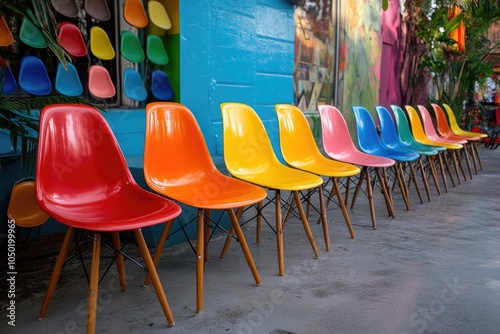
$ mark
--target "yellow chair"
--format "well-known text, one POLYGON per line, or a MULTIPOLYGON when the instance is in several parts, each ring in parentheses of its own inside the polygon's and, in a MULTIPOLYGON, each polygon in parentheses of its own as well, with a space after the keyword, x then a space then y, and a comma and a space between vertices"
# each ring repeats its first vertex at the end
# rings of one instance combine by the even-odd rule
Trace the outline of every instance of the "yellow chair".
POLYGON ((28 178, 29 179, 24 179, 17 182, 13 186, 7 212, 8 219, 14 221, 16 226, 30 228, 40 226, 48 220, 49 215, 40 208, 36 200, 35 189, 35 183, 34 179, 28 178))
POLYGON ((329 194, 326 206, 323 205, 323 196, 321 187, 319 192, 321 209, 321 217, 326 247, 328 251, 330 247, 328 233, 328 220, 325 211, 335 192, 349 231, 352 239, 355 236, 347 210, 340 191, 337 179, 343 177, 350 177, 360 173, 360 169, 355 165, 326 158, 319 150, 306 118, 301 110, 294 105, 284 104, 278 104, 274 106, 277 112, 280 137, 280 146, 283 157, 289 166, 306 171, 328 178, 332 183, 332 187, 329 194))
POLYGON ((456 119, 455 114, 452 109, 448 104, 442 104, 447 114, 450 127, 453 132, 458 135, 463 136, 470 137, 471 143, 472 143, 472 147, 475 152, 481 171, 482 169, 482 163, 480 158, 479 151, 477 145, 477 141, 472 138, 477 138, 480 140, 488 137, 488 135, 484 133, 473 132, 464 130, 460 128, 458 124, 456 119))
POLYGON ((150 19, 153 24, 158 27, 165 30, 168 30, 172 27, 171 22, 167 12, 163 4, 159 1, 150 0, 148 3, 148 10, 150 19))
MULTIPOLYGON (((279 161, 274 152, 269 138, 265 128, 257 113, 248 105, 240 103, 221 103, 223 130, 224 160, 229 173, 235 177, 274 191, 274 198, 268 198, 267 204, 275 202, 275 219, 276 223, 275 230, 277 241, 278 264, 280 277, 284 275, 284 253, 283 232, 281 191, 290 191, 298 211, 306 234, 317 258, 319 253, 302 204, 299 192, 303 190, 312 190, 322 186, 323 181, 320 176, 284 165, 279 161)), ((257 243, 259 240, 261 219, 266 217, 259 215, 257 221, 257 243)), ((291 210, 292 205, 287 200, 284 204, 291 210)))
POLYGON ((98 58, 104 60, 112 60, 115 56, 115 52, 113 47, 105 30, 98 26, 92 26, 90 30, 90 48, 93 55, 98 58))
MULTIPOLYGON (((440 146, 445 148, 448 150, 439 152, 438 157, 446 193, 448 190, 448 185, 444 167, 445 166, 454 187, 455 185, 451 171, 446 153, 450 150, 459 150, 463 148, 463 145, 443 142, 434 141, 427 137, 426 133, 424 130, 422 122, 417 112, 413 107, 409 105, 405 105, 405 106, 412 131, 412 133, 416 141, 426 145, 435 146, 440 146)), ((456 172, 458 175, 457 164, 455 159, 455 165, 456 172)), ((456 156, 452 155, 453 156, 456 160, 456 156)))

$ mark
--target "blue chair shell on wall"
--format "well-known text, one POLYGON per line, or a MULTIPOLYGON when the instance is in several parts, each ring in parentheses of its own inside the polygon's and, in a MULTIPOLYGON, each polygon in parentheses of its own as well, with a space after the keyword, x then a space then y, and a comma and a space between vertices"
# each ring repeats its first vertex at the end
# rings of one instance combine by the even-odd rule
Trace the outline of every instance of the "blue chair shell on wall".
POLYGON ((50 94, 52 91, 52 85, 44 64, 40 59, 34 56, 25 55, 21 60, 19 76, 19 84, 23 90, 33 95, 37 95, 41 96, 50 94))
POLYGON ((14 93, 17 89, 17 84, 9 66, 3 58, 0 58, 0 84, 3 80, 3 85, 1 91, 2 94, 10 94, 14 93))
POLYGON ((57 71, 56 76, 55 83, 55 87, 58 92, 63 95, 75 97, 76 96, 80 96, 83 92, 83 88, 77 71, 75 67, 72 63, 67 63, 67 72, 61 63, 58 63, 57 71))
POLYGON ((174 92, 172 88, 171 84, 167 75, 164 71, 160 70, 155 70, 152 74, 152 80, 151 87, 152 93, 155 98, 159 100, 165 101, 169 101, 173 100, 174 96, 174 92))
POLYGON ((124 71, 124 80, 123 84, 124 88, 124 92, 126 96, 133 100, 140 101, 144 101, 147 97, 147 92, 143 80, 140 75, 137 71, 131 68, 126 68, 124 71))

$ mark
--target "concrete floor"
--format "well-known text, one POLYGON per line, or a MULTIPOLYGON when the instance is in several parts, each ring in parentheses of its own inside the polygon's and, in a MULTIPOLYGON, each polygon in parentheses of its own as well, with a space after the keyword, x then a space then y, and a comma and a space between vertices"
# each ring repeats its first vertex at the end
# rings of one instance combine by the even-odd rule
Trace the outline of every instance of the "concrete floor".
MULTIPOLYGON (((123 293, 119 292, 116 272, 110 272, 101 283, 96 333, 256 333, 261 334, 294 333, 301 334, 346 333, 500 333, 500 149, 488 150, 480 146, 484 171, 439 197, 432 187, 432 201, 420 204, 413 187, 410 194, 411 210, 407 212, 397 192, 395 199, 396 219, 387 218, 381 192, 375 192, 378 229, 372 230, 366 198, 361 196, 350 214, 356 235, 355 239, 350 238, 338 207, 332 204, 328 211, 333 249, 326 253, 320 226, 315 224, 317 216, 312 215, 312 227, 321 256, 315 259, 298 220, 291 219, 284 230, 286 276, 278 276, 274 234, 266 226, 260 245, 254 242, 254 226, 246 225, 244 230, 263 283, 256 287, 237 243, 233 243, 225 259, 220 261, 218 257, 224 238, 217 235, 210 244, 210 259, 205 268, 205 297, 203 314, 195 313, 195 278, 194 255, 186 243, 165 249, 158 270, 176 322, 175 327, 168 327, 152 288, 143 288, 144 271, 130 262, 126 262, 128 289, 123 293)), ((87 287, 80 264, 74 262, 64 268, 62 278, 44 320, 37 319, 44 292, 40 291, 16 304, 16 328, 8 326, 5 315, 0 325, 0 333, 85 333, 87 287)), ((22 281, 22 272, 16 278, 22 281)))

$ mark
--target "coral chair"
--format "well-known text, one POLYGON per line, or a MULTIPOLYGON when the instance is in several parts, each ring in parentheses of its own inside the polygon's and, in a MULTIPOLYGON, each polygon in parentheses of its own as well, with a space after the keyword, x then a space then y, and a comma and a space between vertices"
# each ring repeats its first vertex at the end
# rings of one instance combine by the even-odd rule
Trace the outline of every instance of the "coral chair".
MULTIPOLYGON (((144 155, 144 173, 147 184, 156 192, 182 203, 197 208, 198 214, 196 219, 197 223, 196 258, 196 278, 197 312, 202 312, 203 292, 203 269, 204 251, 209 236, 210 210, 224 210, 228 214, 242 250, 256 283, 261 283, 257 270, 234 210, 260 202, 266 197, 266 191, 260 187, 227 176, 218 171, 213 162, 205 142, 200 128, 193 114, 183 105, 170 102, 157 102, 146 105, 146 131, 144 155)), ((165 232, 160 240, 154 256, 154 264, 158 261, 169 231, 165 232)))
MULTIPOLYGON (((377 128, 371 115, 366 108, 359 106, 353 106, 352 110, 354 114, 356 123, 358 142, 360 148, 363 152, 379 156, 393 159, 397 162, 394 167, 394 173, 402 195, 407 210, 410 209, 408 194, 408 190, 406 184, 404 176, 404 167, 407 163, 410 168, 410 178, 415 181, 416 179, 414 168, 412 163, 419 159, 419 154, 413 152, 391 149, 383 144, 377 132, 377 128)), ((416 182, 415 183, 419 196, 421 196, 419 188, 416 182)))
MULTIPOLYGON (((140 229, 163 223, 168 223, 181 214, 181 208, 173 202, 140 187, 133 178, 111 129, 102 115, 95 108, 85 105, 60 104, 46 106, 41 110, 38 152, 35 177, 37 202, 44 211, 59 222, 68 226, 41 308, 39 318, 44 317, 55 289, 76 228, 86 230, 93 234, 92 260, 89 284, 87 326, 87 333, 95 333, 101 242, 101 233, 112 233, 115 249, 120 250, 118 232, 133 231, 135 237, 165 316, 170 326, 175 323, 157 273, 142 233, 140 229)), ((123 258, 117 257, 120 282, 125 281, 123 258)))
MULTIPOLYGON (((427 145, 438 147, 443 147, 447 149, 444 151, 440 151, 438 156, 439 162, 441 169, 441 173, 443 176, 443 183, 445 188, 445 192, 448 192, 448 184, 445 172, 445 166, 447 173, 454 187, 455 185, 452 173, 450 168, 447 154, 449 150, 454 150, 461 149, 463 146, 459 144, 456 144, 439 141, 435 141, 431 139, 427 136, 423 126, 422 122, 418 113, 413 107, 409 105, 405 105, 405 107, 413 136, 414 136, 415 140, 422 144, 427 145)), ((456 168, 456 172, 458 175, 458 171, 456 168)))
MULTIPOLYGON (((249 105, 231 102, 221 104, 223 131, 224 160, 229 173, 235 177, 266 188, 275 193, 273 197, 269 198, 267 204, 274 202, 275 206, 275 230, 277 242, 278 264, 279 275, 284 276, 284 253, 282 207, 281 192, 286 191, 291 192, 300 216, 301 221, 312 248, 317 258, 319 253, 302 204, 299 192, 312 190, 322 186, 323 181, 320 176, 284 165, 277 159, 265 128, 257 113, 249 105)), ((259 214, 257 231, 260 231, 260 218, 266 218, 259 214)), ((286 207, 291 208, 291 204, 285 203, 286 207)))
MULTIPOLYGON (((353 142, 345 120, 342 114, 336 107, 329 105, 320 105, 318 108, 320 116, 322 131, 322 143, 326 154, 333 159, 354 164, 362 167, 358 182, 356 188, 355 195, 351 204, 352 209, 355 203, 355 198, 363 182, 366 181, 366 193, 368 198, 373 230, 377 227, 372 185, 371 172, 374 171, 379 181, 379 185, 382 191, 390 217, 394 217, 394 210, 392 201, 387 183, 386 169, 394 165, 395 161, 392 159, 376 156, 359 151, 353 142)), ((347 204, 348 197, 349 183, 347 185, 345 203, 347 204)))
POLYGON ((109 73, 105 67, 98 65, 93 65, 89 67, 88 74, 88 87, 91 94, 96 97, 104 99, 110 98, 114 96, 116 92, 115 87, 109 73))
MULTIPOLYGON (((396 122, 398 136, 401 141, 407 145, 411 146, 415 151, 421 155, 426 156, 426 164, 432 176, 438 195, 440 195, 441 191, 437 175, 437 170, 435 160, 437 157, 439 160, 439 153, 442 151, 446 151, 446 148, 439 146, 432 146, 423 144, 415 140, 411 131, 410 125, 406 116, 402 108, 396 105, 391 105, 391 110, 392 108, 395 124, 396 122)), ((446 177, 443 171, 443 177, 446 177)))
MULTIPOLYGON (((429 185, 427 181, 427 175, 423 161, 422 156, 434 156, 438 154, 437 150, 431 148, 421 149, 409 143, 402 141, 398 135, 398 130, 395 122, 391 114, 388 109, 382 106, 376 106, 375 109, 379 123, 380 135, 382 143, 389 148, 399 150, 414 152, 420 155, 418 162, 418 167, 419 167, 426 192, 428 201, 430 201, 430 192, 429 185)), ((437 178, 436 174, 432 174, 436 183, 437 178)), ((421 204, 423 203, 421 195, 420 197, 421 204)), ((431 169, 431 173, 435 170, 431 169)))
POLYGON ((426 136, 430 139, 436 142, 441 143, 449 144, 460 145, 460 147, 456 149, 451 149, 450 153, 451 152, 455 168, 458 184, 462 184, 461 183, 460 177, 458 169, 460 168, 465 179, 466 178, 465 173, 461 161, 457 156, 458 152, 462 152, 464 145, 468 142, 465 140, 456 140, 444 138, 440 137, 437 132, 430 114, 426 107, 422 105, 417 106, 424 129, 426 136))
POLYGON ((58 36, 60 45, 71 55, 75 57, 82 57, 87 55, 87 48, 83 39, 81 32, 78 27, 74 24, 70 22, 61 22, 59 26, 58 36))
POLYGON ((55 82, 55 87, 58 92, 63 95, 70 96, 80 96, 83 92, 83 88, 77 71, 74 65, 70 62, 66 63, 67 69, 66 71, 61 63, 58 63, 55 82))
MULTIPOLYGON (((349 177, 359 174, 360 170, 357 166, 347 163, 336 161, 325 157, 318 148, 310 127, 308 122, 301 110, 294 105, 284 104, 277 104, 275 107, 278 118, 281 152, 287 164, 298 169, 304 170, 327 178, 333 184, 328 199, 328 204, 335 193, 349 231, 352 238, 355 236, 351 223, 338 183, 338 178, 349 177)), ((324 235, 325 239, 326 249, 330 250, 330 244, 328 230, 328 218, 326 215, 326 207, 323 202, 323 189, 320 187, 319 192, 320 212, 324 235)))
POLYGON ((124 11, 123 13, 124 19, 128 24, 137 28, 145 28, 148 24, 148 19, 143 5, 142 0, 125 0, 124 11))
POLYGON ((24 55, 21 61, 19 76, 19 84, 23 90, 33 95, 42 96, 50 94, 52 91, 52 84, 44 64, 38 57, 28 55, 24 55))

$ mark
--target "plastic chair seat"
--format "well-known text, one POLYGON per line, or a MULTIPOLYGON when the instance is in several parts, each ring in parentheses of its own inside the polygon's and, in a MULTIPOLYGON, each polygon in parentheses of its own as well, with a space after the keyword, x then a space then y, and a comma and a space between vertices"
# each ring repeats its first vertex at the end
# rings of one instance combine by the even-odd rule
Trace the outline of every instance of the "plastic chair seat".
POLYGON ((171 29, 171 22, 167 12, 163 4, 157 1, 149 0, 148 3, 148 11, 151 22, 156 26, 162 29, 167 30, 171 29))
POLYGON ((459 127, 454 113, 450 106, 446 104, 442 104, 448 116, 449 124, 450 122, 450 127, 453 132, 458 135, 463 135, 468 137, 485 138, 489 136, 487 134, 468 131, 466 131, 459 127))
POLYGON ((17 84, 13 75, 10 68, 7 63, 3 58, 0 58, 0 83, 3 79, 3 85, 1 93, 4 94, 9 94, 14 93, 17 89, 17 84))
POLYGON ((85 10, 89 15, 97 20, 102 21, 107 21, 111 18, 111 14, 107 3, 107 0, 85 0, 85 4, 84 6, 85 10))
POLYGON ((124 14, 124 20, 130 25, 139 28, 145 28, 148 24, 148 19, 146 14, 145 9, 141 0, 125 0, 124 11, 123 16, 124 14))
POLYGON ((0 46, 8 46, 12 44, 14 40, 12 33, 4 17, 2 15, 0 18, 0 46))
POLYGON ((14 220, 16 225, 22 227, 33 227, 40 226, 48 220, 49 215, 40 208, 37 202, 35 194, 35 184, 34 180, 29 179, 27 180, 22 180, 13 185, 7 211, 8 220, 14 220))
POLYGON ((169 58, 164 46, 162 39, 156 35, 149 34, 147 37, 147 41, 146 52, 148 59, 155 64, 160 65, 165 65, 169 63, 169 58))
POLYGON ((108 71, 105 67, 98 65, 93 65, 89 67, 88 78, 88 86, 90 93, 96 97, 105 99, 110 98, 114 96, 116 92, 115 87, 112 81, 108 71))
POLYGON ((21 59, 19 78, 19 84, 23 90, 33 95, 37 95, 42 96, 50 94, 52 91, 52 85, 44 64, 40 59, 34 56, 26 55, 21 59))
MULTIPOLYGON (((175 103, 157 102, 146 105, 146 130, 144 156, 144 173, 147 184, 153 190, 165 196, 198 209, 197 224, 196 268, 197 272, 197 312, 201 312, 203 296, 203 275, 204 249, 207 245, 209 235, 204 231, 207 226, 205 220, 210 220, 210 210, 217 209, 226 210, 232 223, 232 231, 235 230, 248 264, 257 285, 261 282, 237 218, 232 210, 257 203, 263 200, 267 194, 262 188, 222 174, 215 166, 207 147, 200 128, 193 114, 185 106, 175 103)), ((155 253, 155 258, 159 258, 166 239, 166 235, 159 244, 155 253)))
POLYGON ((75 0, 51 0, 52 5, 56 11, 67 17, 69 17, 73 18, 78 17, 79 11, 75 0))
MULTIPOLYGON (((36 190, 37 202, 43 210, 63 224, 68 226, 40 311, 39 318, 44 317, 60 276, 61 270, 69 250, 75 229, 83 229, 93 233, 92 244, 92 259, 89 282, 87 325, 87 333, 94 333, 96 325, 101 239, 101 232, 111 232, 113 237, 113 248, 121 249, 118 231, 133 231, 147 269, 152 279, 156 293, 168 323, 173 324, 174 320, 143 235, 140 229, 166 222, 166 226, 181 213, 181 208, 172 201, 144 189, 135 182, 109 125, 99 111, 88 105, 57 104, 42 108, 40 120, 39 142, 36 169, 36 190)), ((121 288, 125 291, 125 275, 123 257, 119 252, 116 258, 121 288)))
POLYGON ((81 32, 77 26, 70 22, 61 22, 60 25, 58 34, 60 45, 71 55, 75 57, 84 57, 87 53, 87 48, 83 39, 81 32))
MULTIPOLYGON (((23 43, 34 48, 47 48, 47 43, 42 33, 37 26, 32 23, 31 20, 26 17, 24 17, 22 21, 21 28, 20 27, 19 37, 23 43)), ((28 15, 34 19, 33 14, 29 10, 28 15)))
POLYGON ((135 33, 128 31, 121 31, 121 52, 123 57, 129 61, 137 63, 141 62, 145 60, 145 56, 144 52, 137 35, 135 33))
POLYGON ((113 47, 105 30, 98 26, 92 26, 90 30, 90 48, 93 55, 98 58, 104 60, 112 60, 115 56, 115 52, 113 47))
POLYGON ((454 149, 459 149, 463 148, 463 144, 467 141, 460 141, 448 140, 439 136, 436 131, 433 123, 429 113, 424 106, 418 105, 418 108, 420 113, 421 123, 426 137, 430 140, 438 144, 447 148, 454 149))
POLYGON ((174 92, 169 79, 167 75, 164 71, 160 70, 154 70, 152 74, 151 90, 154 97, 160 100, 165 101, 170 101, 174 99, 174 92))
POLYGON ((55 87, 58 92, 63 95, 70 96, 80 96, 83 92, 83 88, 77 71, 74 65, 70 62, 66 63, 68 70, 66 71, 61 63, 58 64, 55 82, 55 87))
POLYGON ((135 70, 131 68, 126 68, 124 71, 124 75, 123 84, 124 92, 130 99, 138 101, 142 101, 146 99, 148 95, 142 78, 139 73, 135 70))

